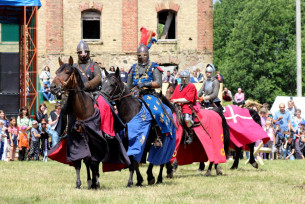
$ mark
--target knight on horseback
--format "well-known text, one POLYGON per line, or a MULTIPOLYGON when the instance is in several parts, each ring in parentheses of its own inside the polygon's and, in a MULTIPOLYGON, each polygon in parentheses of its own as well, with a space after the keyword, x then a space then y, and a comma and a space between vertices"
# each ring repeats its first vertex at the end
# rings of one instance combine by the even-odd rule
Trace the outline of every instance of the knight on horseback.
POLYGON ((185 142, 187 144, 191 144, 193 140, 193 132, 192 127, 194 123, 192 115, 192 111, 189 105, 194 105, 196 101, 197 97, 197 92, 196 88, 194 84, 190 83, 190 73, 185 70, 181 72, 181 84, 177 86, 176 87, 172 96, 171 100, 172 102, 180 105, 182 109, 182 113, 184 118, 186 128, 188 135, 185 142))
POLYGON ((207 79, 201 88, 198 93, 198 98, 199 96, 200 101, 202 101, 202 106, 206 108, 221 107, 221 102, 219 98, 218 99, 218 94, 220 86, 219 82, 215 77, 215 69, 213 64, 208 64, 206 67, 206 73, 207 79), (201 97, 204 93, 204 97, 202 99, 201 97))
POLYGON ((135 87, 141 90, 139 95, 147 105, 151 112, 154 118, 155 123, 154 128, 157 136, 154 142, 155 147, 161 147, 162 145, 161 139, 163 134, 167 135, 171 133, 170 122, 170 118, 161 101, 158 94, 156 93, 155 89, 162 88, 162 70, 157 63, 150 61, 149 56, 149 52, 147 46, 143 44, 141 44, 138 49, 137 52, 138 63, 135 64, 130 68, 127 84, 128 89, 130 90, 135 87))
POLYGON ((88 45, 82 39, 77 46, 78 63, 75 63, 73 66, 77 68, 81 75, 82 80, 84 84, 86 93, 87 92, 93 92, 93 95, 96 95, 98 90, 101 83, 101 73, 98 64, 90 59, 90 51, 88 45))

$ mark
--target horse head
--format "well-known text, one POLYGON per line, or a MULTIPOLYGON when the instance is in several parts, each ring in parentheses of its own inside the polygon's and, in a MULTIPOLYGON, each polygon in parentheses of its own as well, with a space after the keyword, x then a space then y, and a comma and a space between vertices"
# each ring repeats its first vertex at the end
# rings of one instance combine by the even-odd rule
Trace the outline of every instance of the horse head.
POLYGON ((120 71, 118 67, 115 72, 115 73, 108 74, 108 72, 106 72, 106 77, 102 84, 102 89, 101 91, 108 100, 111 101, 115 99, 117 99, 123 96, 127 91, 127 89, 124 84, 121 80, 120 75, 120 71))
POLYGON ((80 90, 84 89, 84 85, 81 78, 80 74, 77 69, 73 66, 73 59, 70 55, 69 62, 67 63, 63 63, 60 57, 59 60, 59 64, 60 66, 56 72, 55 71, 56 76, 52 82, 50 87, 53 94, 60 95, 62 92, 71 90, 75 90, 80 89, 80 90))

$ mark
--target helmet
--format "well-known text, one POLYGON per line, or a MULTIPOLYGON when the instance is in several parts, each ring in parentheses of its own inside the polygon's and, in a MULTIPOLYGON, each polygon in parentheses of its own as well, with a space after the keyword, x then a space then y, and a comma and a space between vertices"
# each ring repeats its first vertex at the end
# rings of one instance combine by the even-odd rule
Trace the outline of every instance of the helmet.
POLYGON ((85 62, 89 59, 90 51, 88 45, 82 40, 81 40, 78 45, 77 47, 77 51, 78 57, 81 62, 85 62), (86 51, 87 53, 87 54, 84 58, 83 54, 84 56, 86 51))
POLYGON ((189 83, 190 81, 190 74, 187 70, 183 70, 185 71, 182 71, 180 75, 181 79, 181 84, 185 85, 189 83))
POLYGON ((215 69, 213 64, 207 64, 206 69, 205 73, 206 72, 210 72, 211 73, 209 77, 208 75, 207 78, 211 78, 214 77, 215 73, 215 69))
POLYGON ((149 54, 147 46, 146 46, 143 44, 141 44, 138 49, 137 51, 138 59, 138 64, 143 65, 147 65, 149 60, 149 54))

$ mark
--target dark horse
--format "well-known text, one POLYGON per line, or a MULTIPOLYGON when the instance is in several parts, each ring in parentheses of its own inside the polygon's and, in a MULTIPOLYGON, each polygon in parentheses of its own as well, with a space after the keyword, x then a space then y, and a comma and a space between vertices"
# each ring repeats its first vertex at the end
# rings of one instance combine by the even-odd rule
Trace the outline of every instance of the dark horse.
MULTIPOLYGON (((125 124, 133 119, 140 111, 142 107, 142 103, 137 98, 133 96, 124 84, 120 79, 120 71, 118 68, 114 74, 110 74, 106 73, 106 77, 102 85, 102 92, 109 101, 115 101, 117 108, 119 116, 125 124)), ((131 165, 129 167, 130 174, 128 182, 127 187, 131 187, 133 184, 133 176, 134 172, 136 170, 137 180, 136 186, 142 186, 143 178, 139 170, 139 166, 138 162, 133 159, 133 156, 130 156, 131 165)), ((151 144, 156 136, 154 131, 150 130, 145 149, 146 149, 142 157, 142 161, 145 157, 146 159, 146 154, 149 150, 151 144)), ((147 172, 148 178, 147 176, 148 184, 155 184, 155 179, 152 173, 153 164, 150 164, 147 172)), ((164 165, 160 165, 160 172, 158 178, 157 183, 162 183, 162 172, 164 165)), ((171 169, 172 168, 168 168, 168 177, 170 177, 171 169)), ((167 101, 166 105, 170 104, 167 101)), ((168 162, 167 167, 170 166, 168 162)), ((162 98, 165 99, 165 97, 162 98)))
MULTIPOLYGON (((58 94, 62 92, 62 91, 66 91, 68 94, 67 104, 63 105, 66 107, 68 115, 75 118, 78 121, 83 121, 89 118, 93 115, 95 111, 94 107, 94 103, 90 95, 84 91, 84 86, 79 73, 75 67, 73 67, 73 59, 71 56, 69 59, 69 63, 64 64, 59 57, 59 61, 60 67, 56 72, 56 76, 51 85, 51 89, 54 94, 58 94)), ((87 169, 87 180, 88 188, 100 188, 99 179, 99 161, 94 161, 90 158, 83 159, 87 169), (91 176, 90 169, 92 173, 92 181, 91 176)), ((76 188, 80 188, 81 184, 80 175, 81 164, 81 160, 73 161, 76 172, 77 177, 76 184, 76 188)))

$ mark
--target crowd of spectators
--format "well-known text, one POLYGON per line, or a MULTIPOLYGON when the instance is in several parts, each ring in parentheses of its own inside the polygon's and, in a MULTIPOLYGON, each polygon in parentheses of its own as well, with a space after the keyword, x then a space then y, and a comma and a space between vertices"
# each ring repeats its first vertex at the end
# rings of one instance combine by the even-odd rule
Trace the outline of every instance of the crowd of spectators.
POLYGON ((39 155, 41 155, 43 161, 47 161, 47 151, 50 147, 55 145, 58 141, 59 135, 59 130, 56 129, 59 116, 61 109, 61 103, 57 102, 55 106, 55 110, 51 111, 48 117, 48 111, 46 106, 44 103, 40 104, 39 109, 35 115, 35 120, 29 117, 29 110, 25 107, 21 108, 17 117, 13 117, 7 118, 4 111, 0 109, 0 135, 1 139, 0 146, 0 159, 4 161, 15 161, 16 150, 18 150, 18 160, 22 161, 29 160, 39 160, 39 155))

